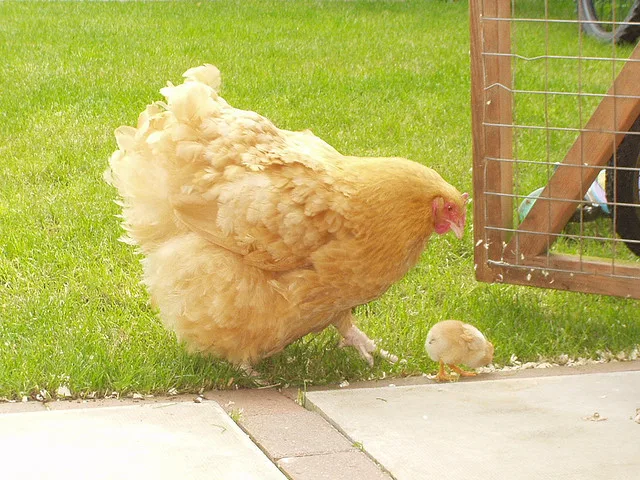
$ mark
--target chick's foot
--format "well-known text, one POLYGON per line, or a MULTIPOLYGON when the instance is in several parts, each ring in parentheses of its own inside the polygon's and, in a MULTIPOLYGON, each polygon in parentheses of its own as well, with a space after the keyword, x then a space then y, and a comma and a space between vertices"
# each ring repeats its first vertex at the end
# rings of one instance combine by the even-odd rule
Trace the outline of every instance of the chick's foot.
POLYGON ((439 382, 452 381, 453 379, 450 375, 446 373, 444 365, 445 364, 441 361, 440 361, 438 374, 437 372, 436 376, 436 380, 439 382))
POLYGON ((462 377, 472 377, 477 375, 477 373, 464 370, 459 367, 458 366, 449 364, 449 368, 457 373, 462 377))
POLYGON ((369 338, 366 334, 353 325, 352 325, 345 331, 339 331, 344 336, 340 343, 340 347, 351 346, 355 347, 361 357, 366 360, 370 367, 373 367, 374 361, 372 353, 378 351, 379 355, 387 360, 391 363, 395 363, 398 361, 398 357, 382 349, 378 349, 374 341, 369 338))

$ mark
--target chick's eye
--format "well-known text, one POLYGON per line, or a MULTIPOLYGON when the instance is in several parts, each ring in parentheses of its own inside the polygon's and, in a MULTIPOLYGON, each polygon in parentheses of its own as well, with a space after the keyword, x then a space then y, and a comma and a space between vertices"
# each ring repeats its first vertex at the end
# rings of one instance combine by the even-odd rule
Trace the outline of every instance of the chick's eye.
POLYGON ((453 206, 451 204, 447 204, 447 206, 446 207, 449 212, 451 212, 453 210, 453 206))

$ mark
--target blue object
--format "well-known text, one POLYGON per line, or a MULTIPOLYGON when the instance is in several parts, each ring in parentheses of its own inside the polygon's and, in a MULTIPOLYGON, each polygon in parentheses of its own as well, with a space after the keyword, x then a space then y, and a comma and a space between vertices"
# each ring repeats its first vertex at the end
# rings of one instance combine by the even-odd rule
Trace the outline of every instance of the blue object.
MULTIPOLYGON (((601 170, 596 179, 592 184, 586 193, 584 199, 586 203, 601 210, 605 214, 609 216, 611 212, 607 203, 605 184, 606 174, 606 170, 601 170)), ((544 189, 544 187, 540 187, 532 192, 523 200, 518 208, 518 216, 521 223, 529 212, 544 189)))

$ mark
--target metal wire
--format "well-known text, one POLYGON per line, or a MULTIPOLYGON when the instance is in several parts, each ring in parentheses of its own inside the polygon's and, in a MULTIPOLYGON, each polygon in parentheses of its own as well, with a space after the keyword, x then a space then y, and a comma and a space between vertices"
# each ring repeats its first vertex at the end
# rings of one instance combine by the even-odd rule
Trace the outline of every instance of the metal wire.
MULTIPOLYGON (((488 22, 492 21, 499 22, 522 23, 533 23, 556 24, 576 24, 580 25, 585 24, 590 24, 594 23, 593 21, 576 19, 567 19, 539 18, 531 17, 527 18, 523 17, 511 18, 503 18, 499 17, 483 16, 483 21, 488 22)), ((629 25, 640 25, 640 22, 624 21, 612 21, 598 20, 598 23, 604 25, 618 26, 629 25)), ((545 7, 548 7, 548 2, 545 0, 545 7)))
POLYGON ((490 127, 510 128, 517 129, 539 130, 546 131, 570 132, 581 133, 585 132, 598 133, 603 133, 615 135, 624 133, 625 134, 638 135, 640 132, 628 132, 619 130, 603 129, 573 128, 575 127, 559 127, 535 125, 531 124, 528 125, 508 124, 485 122, 483 124, 490 127))
POLYGON ((538 55, 531 57, 512 53, 490 52, 486 51, 482 53, 483 57, 507 57, 514 58, 525 61, 534 61, 550 59, 559 60, 577 60, 600 61, 627 63, 640 63, 640 60, 636 59, 629 59, 610 57, 596 57, 592 56, 582 57, 578 55, 553 55, 549 54, 545 55, 538 55))

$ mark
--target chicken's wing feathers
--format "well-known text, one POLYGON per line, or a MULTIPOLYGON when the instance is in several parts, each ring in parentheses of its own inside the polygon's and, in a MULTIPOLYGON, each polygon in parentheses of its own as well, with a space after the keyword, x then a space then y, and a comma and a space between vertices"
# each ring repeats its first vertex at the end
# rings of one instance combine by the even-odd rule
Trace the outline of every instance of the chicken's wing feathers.
POLYGON ((213 182, 210 188, 202 192, 194 190, 176 195, 171 200, 177 218, 188 228, 215 244, 244 257, 245 263, 267 270, 281 271, 310 266, 312 254, 335 237, 345 226, 344 216, 336 205, 336 192, 312 176, 303 176, 305 167, 300 166, 301 174, 287 180, 272 171, 258 172, 244 170, 236 175, 225 175, 226 179, 213 182))
POLYGON ((465 343, 470 352, 484 351, 486 343, 486 340, 483 334, 476 328, 468 324, 464 324, 462 327, 462 331, 460 337, 465 343))
MULTIPOLYGON (((166 222, 168 229, 178 226, 197 233, 208 241, 243 257, 246 263, 263 269, 279 271, 308 266, 313 253, 345 229, 343 200, 348 193, 335 186, 335 171, 342 156, 328 144, 309 132, 292 132, 276 128, 269 120, 254 112, 234 109, 216 94, 220 83, 219 72, 214 66, 206 65, 185 72, 186 83, 176 86, 170 84, 161 90, 167 103, 157 102, 149 107, 139 116, 138 129, 122 128, 116 134, 122 157, 126 155, 136 179, 157 170, 165 175, 164 183, 138 182, 137 192, 154 200, 147 202, 151 208, 160 204, 162 196, 173 215, 163 212, 163 219, 173 218, 174 222, 166 222), (130 161, 137 156, 145 161, 130 161)), ((160 220, 150 216, 147 223, 157 225, 160 220)), ((137 238, 144 241, 140 233, 137 238)))

